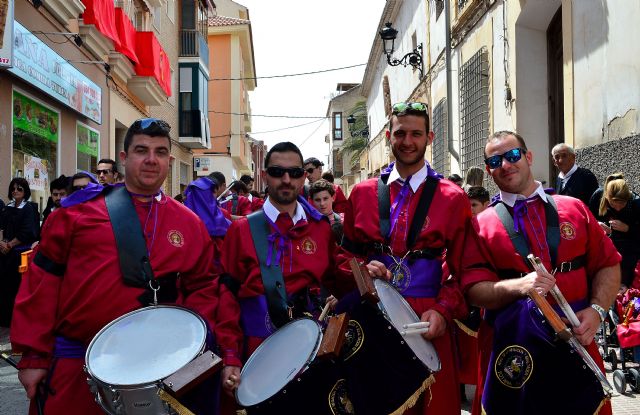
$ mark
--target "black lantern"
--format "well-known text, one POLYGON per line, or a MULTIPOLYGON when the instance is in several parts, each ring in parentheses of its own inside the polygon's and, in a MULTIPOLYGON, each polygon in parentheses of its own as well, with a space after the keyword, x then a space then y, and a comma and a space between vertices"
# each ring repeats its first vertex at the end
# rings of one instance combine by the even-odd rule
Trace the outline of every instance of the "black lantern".
POLYGON ((346 120, 348 124, 349 133, 351 137, 357 137, 359 136, 365 138, 369 138, 369 128, 365 120, 365 125, 360 129, 356 130, 356 124, 357 120, 353 113, 348 116, 346 120))
POLYGON ((422 53, 422 44, 419 44, 413 51, 406 54, 401 59, 393 58, 391 57, 395 49, 395 41, 398 31, 393 28, 391 22, 386 22, 384 28, 380 30, 379 35, 383 41, 384 51, 387 57, 387 63, 391 66, 397 66, 402 65, 403 67, 410 66, 420 71, 420 78, 423 78, 423 71, 422 64, 423 60, 422 53))

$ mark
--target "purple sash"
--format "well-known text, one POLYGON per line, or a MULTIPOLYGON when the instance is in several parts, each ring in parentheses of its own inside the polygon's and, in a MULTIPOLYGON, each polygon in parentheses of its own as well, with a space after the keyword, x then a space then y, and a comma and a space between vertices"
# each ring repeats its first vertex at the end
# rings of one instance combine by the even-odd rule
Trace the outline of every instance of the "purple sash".
POLYGON ((386 255, 380 255, 369 258, 377 260, 385 264, 395 277, 395 283, 393 284, 404 297, 427 298, 433 298, 437 297, 441 286, 442 272, 442 261, 439 259, 425 259, 405 260, 398 266, 390 256, 386 255))
POLYGON ((87 350, 86 346, 81 342, 60 336, 56 336, 55 340, 53 356, 56 358, 84 358, 87 350))
POLYGON ((266 338, 277 330, 271 321, 268 311, 266 296, 262 295, 253 297, 240 299, 241 315, 241 324, 245 335, 253 337, 266 338))

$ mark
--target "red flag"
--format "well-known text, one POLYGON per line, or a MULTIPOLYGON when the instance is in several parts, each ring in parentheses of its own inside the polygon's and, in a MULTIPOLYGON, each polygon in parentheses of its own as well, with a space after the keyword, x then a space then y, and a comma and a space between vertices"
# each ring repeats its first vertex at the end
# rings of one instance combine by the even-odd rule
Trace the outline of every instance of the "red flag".
POLYGON ((112 40, 116 48, 120 46, 120 42, 115 23, 115 8, 113 0, 81 0, 85 6, 85 10, 82 16, 85 24, 93 24, 103 35, 112 40))
POLYGON ((120 41, 120 45, 115 47, 117 51, 130 58, 134 63, 138 63, 139 61, 135 51, 136 47, 136 31, 128 15, 120 8, 115 8, 115 23, 118 35, 120 41))
POLYGON ((154 76, 167 96, 171 96, 171 70, 168 58, 164 50, 158 41, 153 32, 136 32, 136 53, 140 62, 135 66, 136 74, 142 76, 154 76))

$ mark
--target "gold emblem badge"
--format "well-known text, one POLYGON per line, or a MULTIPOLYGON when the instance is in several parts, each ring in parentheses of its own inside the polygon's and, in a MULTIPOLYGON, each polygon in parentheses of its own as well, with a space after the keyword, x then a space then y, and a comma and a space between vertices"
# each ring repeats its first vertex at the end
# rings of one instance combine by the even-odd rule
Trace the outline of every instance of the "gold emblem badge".
POLYGON ((357 320, 351 319, 348 324, 347 328, 345 332, 345 338, 341 353, 343 360, 345 361, 349 359, 357 353, 361 348, 364 342, 364 331, 362 327, 357 320))
POLYGON ((354 410, 353 405, 347 395, 346 384, 345 379, 339 379, 335 384, 329 394, 329 402, 331 410, 333 415, 350 415, 355 413, 354 410))
POLYGON ((175 230, 171 230, 167 235, 167 237, 169 241, 173 246, 178 247, 182 247, 184 244, 184 240, 183 236, 179 231, 175 230))
POLYGON ((570 223, 568 222, 562 222, 559 227, 562 238, 567 240, 571 240, 575 239, 576 235, 575 227, 570 223))
POLYGON ((530 353, 524 347, 517 345, 513 345, 507 347, 501 351, 496 360, 494 368, 496 377, 504 386, 515 389, 519 389, 523 387, 525 383, 529 380, 533 370, 533 361, 530 353))
POLYGON ((317 246, 314 240, 309 237, 306 237, 301 243, 301 250, 306 254, 313 254, 316 252, 317 246))

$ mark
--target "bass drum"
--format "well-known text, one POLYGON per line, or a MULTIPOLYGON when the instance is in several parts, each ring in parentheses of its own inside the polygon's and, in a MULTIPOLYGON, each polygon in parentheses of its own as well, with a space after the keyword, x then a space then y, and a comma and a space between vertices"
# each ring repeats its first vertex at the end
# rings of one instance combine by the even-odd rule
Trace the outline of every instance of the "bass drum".
POLYGON ((86 353, 85 362, 85 370, 89 377, 88 382, 97 402, 106 413, 113 415, 127 414, 164 415, 177 413, 159 397, 157 393, 163 379, 177 371, 202 353, 205 349, 207 331, 205 321, 194 312, 183 308, 163 305, 143 308, 124 315, 105 326, 92 340, 86 353))

